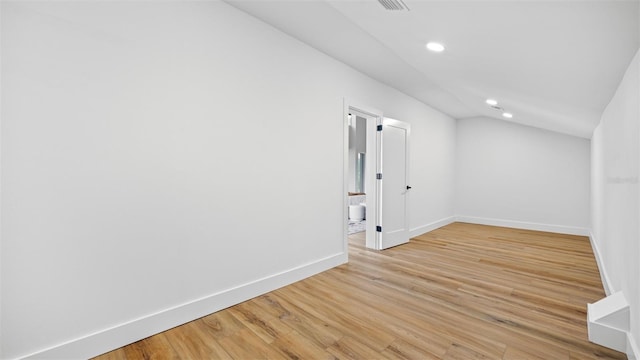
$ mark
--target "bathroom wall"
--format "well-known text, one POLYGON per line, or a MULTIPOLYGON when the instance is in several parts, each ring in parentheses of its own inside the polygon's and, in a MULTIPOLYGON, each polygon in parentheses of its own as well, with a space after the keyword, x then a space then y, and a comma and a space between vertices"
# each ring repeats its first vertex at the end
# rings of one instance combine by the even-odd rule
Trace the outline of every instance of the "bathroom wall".
MULTIPOLYGON (((353 115, 349 129, 349 192, 356 192, 356 169, 358 153, 365 153, 365 159, 366 157, 366 119, 359 116, 353 115)), ((366 190, 362 192, 366 192, 366 190)))
POLYGON ((352 195, 354 196, 349 196, 348 203, 348 205, 359 205, 366 202, 366 195, 352 195))
POLYGON ((35 354, 51 358, 88 358, 292 282, 347 261, 343 240, 346 211, 344 207, 344 98, 379 109, 387 116, 412 123, 410 225, 415 232, 425 231, 453 216, 455 121, 420 102, 375 81, 222 2, 50 2, 0 2, 2 63, 1 76, 0 283, 2 296, 0 324, 0 358, 9 359, 35 354))

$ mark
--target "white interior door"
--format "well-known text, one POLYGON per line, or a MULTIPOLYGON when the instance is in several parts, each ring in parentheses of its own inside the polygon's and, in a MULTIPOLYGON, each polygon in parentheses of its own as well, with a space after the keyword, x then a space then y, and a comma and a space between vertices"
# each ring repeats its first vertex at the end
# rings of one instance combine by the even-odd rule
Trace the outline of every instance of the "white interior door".
POLYGON ((408 195, 411 188, 409 182, 409 144, 410 124, 392 119, 384 118, 379 138, 380 160, 379 168, 382 175, 378 185, 381 212, 378 224, 382 228, 378 228, 380 249, 384 249, 409 242, 408 215, 408 195))

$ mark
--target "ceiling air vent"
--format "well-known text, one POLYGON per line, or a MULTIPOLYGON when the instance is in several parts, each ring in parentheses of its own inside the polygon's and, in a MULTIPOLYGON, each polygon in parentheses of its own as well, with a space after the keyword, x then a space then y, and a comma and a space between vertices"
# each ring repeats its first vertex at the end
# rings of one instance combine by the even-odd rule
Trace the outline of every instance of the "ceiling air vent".
POLYGON ((380 4, 388 10, 403 10, 408 11, 409 9, 406 5, 402 0, 378 0, 380 4))

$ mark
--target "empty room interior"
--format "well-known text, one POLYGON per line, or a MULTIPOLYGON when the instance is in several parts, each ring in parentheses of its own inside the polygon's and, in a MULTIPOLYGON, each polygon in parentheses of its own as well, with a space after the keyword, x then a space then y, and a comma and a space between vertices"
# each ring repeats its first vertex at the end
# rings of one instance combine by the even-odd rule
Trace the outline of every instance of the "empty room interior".
POLYGON ((181 1, 2 1, 0 8, 0 359, 420 359, 640 359, 640 191, 640 0, 567 1, 277 0, 181 1))

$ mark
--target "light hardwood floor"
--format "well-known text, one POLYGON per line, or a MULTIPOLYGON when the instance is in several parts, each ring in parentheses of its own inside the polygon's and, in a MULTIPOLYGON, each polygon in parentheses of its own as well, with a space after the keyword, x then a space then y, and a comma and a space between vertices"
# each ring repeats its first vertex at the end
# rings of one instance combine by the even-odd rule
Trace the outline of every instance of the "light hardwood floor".
POLYGON ((588 238, 583 237, 458 223, 454 223, 415 238, 409 244, 378 252, 364 249, 364 232, 350 237, 350 263, 103 355, 99 359, 367 359, 624 359, 624 354, 587 342, 586 305, 605 296, 588 238))

